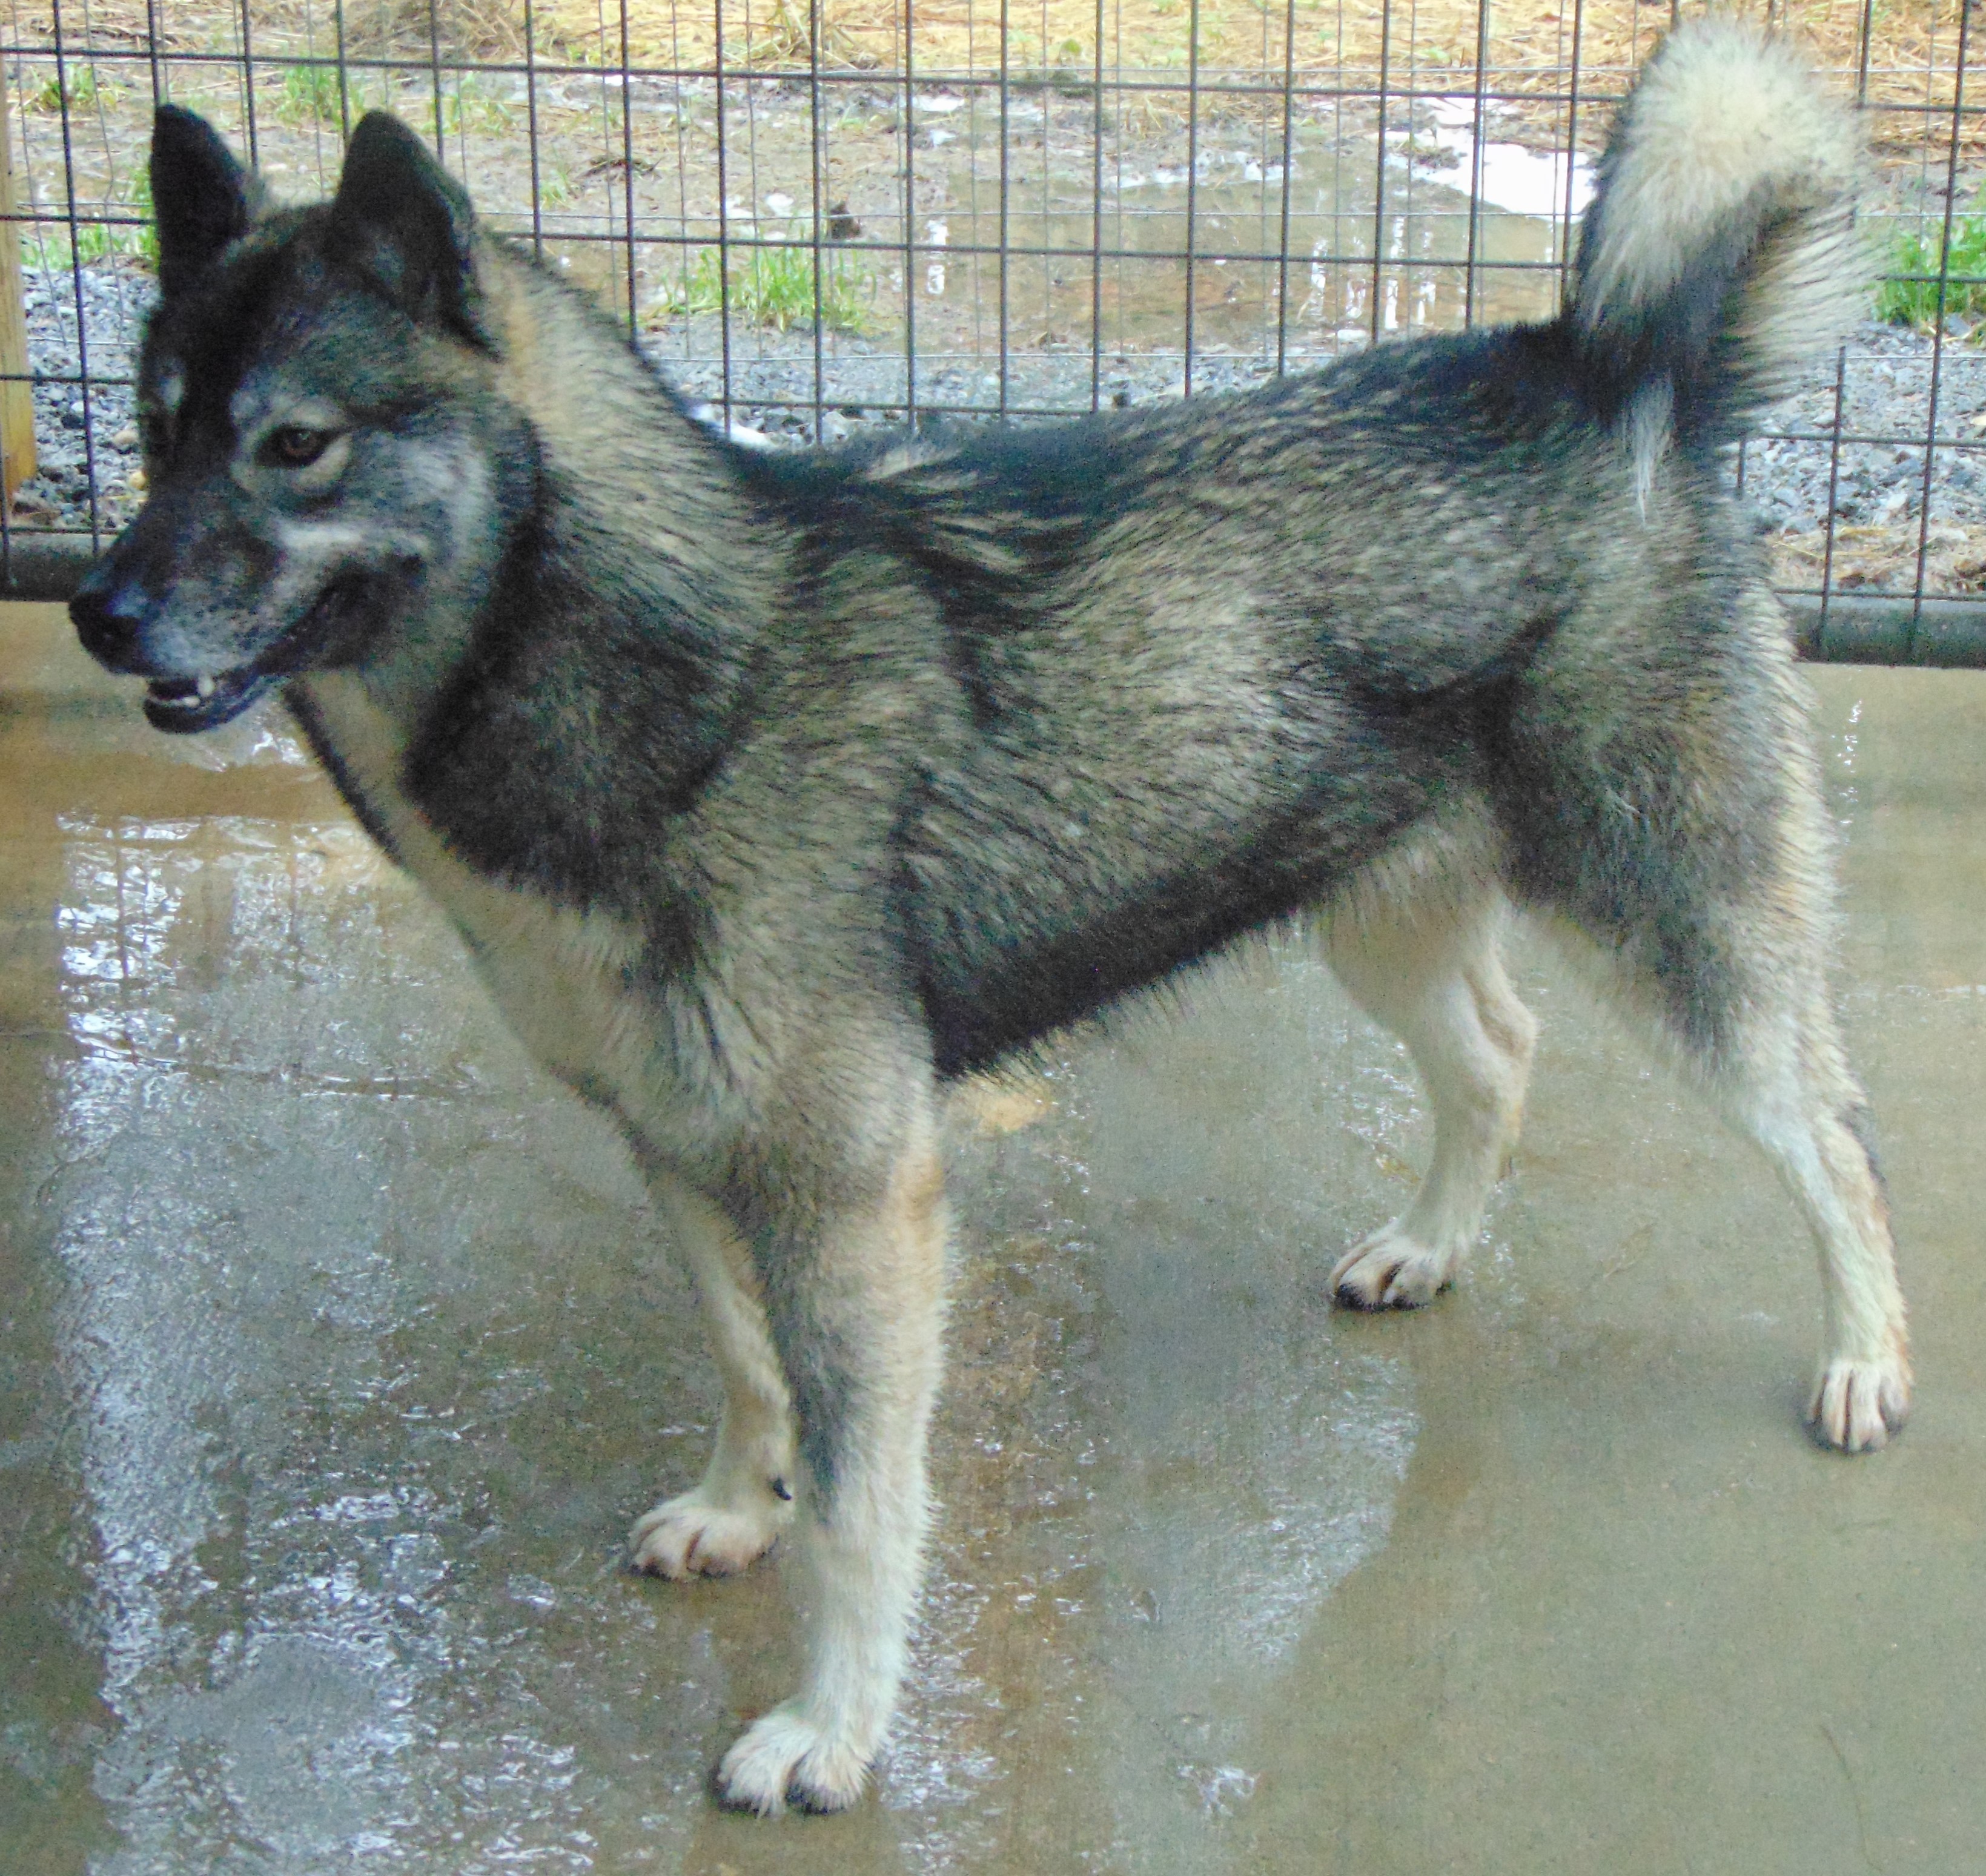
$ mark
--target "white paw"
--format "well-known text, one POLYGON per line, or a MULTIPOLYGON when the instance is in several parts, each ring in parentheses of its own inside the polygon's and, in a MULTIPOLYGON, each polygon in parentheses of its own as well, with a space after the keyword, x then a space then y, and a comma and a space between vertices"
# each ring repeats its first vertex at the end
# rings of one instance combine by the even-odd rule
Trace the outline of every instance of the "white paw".
POLYGON ((845 1810, 860 1800, 867 1782, 871 1753, 840 1739, 803 1713, 799 1700, 786 1702, 756 1720, 727 1750, 715 1774, 718 1796, 727 1805, 769 1817, 789 1807, 816 1814, 845 1810))
POLYGON ((1806 1417, 1810 1431, 1821 1445, 1854 1454, 1881 1449, 1904 1425, 1910 1404, 1910 1380, 1907 1361, 1899 1355, 1871 1360, 1836 1359, 1824 1365, 1806 1417))
POLYGON ((744 1571, 769 1550, 793 1515, 791 1504, 782 1501, 768 1488, 761 1488, 764 1505, 725 1503, 702 1485, 656 1505, 635 1523, 629 1538, 634 1567, 676 1581, 695 1574, 722 1576, 744 1571))
POLYGON ((1418 1308, 1450 1283, 1463 1259, 1460 1250, 1436 1251, 1409 1236, 1397 1221, 1369 1235, 1338 1261, 1331 1274, 1331 1286, 1336 1300, 1342 1306, 1365 1310, 1418 1308))

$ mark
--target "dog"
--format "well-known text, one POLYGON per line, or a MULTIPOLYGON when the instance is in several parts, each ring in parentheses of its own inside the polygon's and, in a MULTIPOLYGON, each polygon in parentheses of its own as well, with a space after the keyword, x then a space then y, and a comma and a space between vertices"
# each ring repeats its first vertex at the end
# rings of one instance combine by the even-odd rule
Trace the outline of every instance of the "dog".
POLYGON ((1783 45, 1715 20, 1675 32, 1619 113, 1557 318, 1388 346, 1240 396, 820 452, 749 452, 704 428, 601 311, 478 226, 467 197, 406 128, 377 113, 358 124, 329 203, 275 207, 200 119, 162 108, 150 155, 161 297, 145 337, 138 396, 150 497, 73 600, 82 642, 109 669, 141 677, 153 725, 198 732, 279 691, 358 818, 451 918, 509 1020, 541 1061, 618 1121, 694 1273, 723 1381, 724 1414, 706 1474, 635 1524, 635 1563, 668 1578, 743 1570, 784 1535, 810 1581, 806 1669, 798 1693, 747 1726, 714 1773, 721 1799, 764 1814, 857 1802, 898 1698, 930 1511, 924 1455, 946 1306, 948 1219, 938 1145, 944 1091, 1279 921, 1310 923, 1354 999, 1409 1045, 1436 1116, 1432 1168, 1403 1215, 1353 1246, 1330 1276, 1348 1306, 1418 1306, 1454 1280, 1516 1136, 1535 1030, 1499 959, 1512 909, 1552 929, 1780 1172, 1818 1241, 1826 1310, 1809 1420, 1823 1445, 1862 1452, 1901 1428, 1910 1394, 1904 1312, 1863 1093, 1845 1057, 1828 990, 1831 843, 1803 688, 1760 552, 1719 476, 1721 452, 1858 311, 1866 281, 1853 220, 1860 160, 1851 121, 1783 45))

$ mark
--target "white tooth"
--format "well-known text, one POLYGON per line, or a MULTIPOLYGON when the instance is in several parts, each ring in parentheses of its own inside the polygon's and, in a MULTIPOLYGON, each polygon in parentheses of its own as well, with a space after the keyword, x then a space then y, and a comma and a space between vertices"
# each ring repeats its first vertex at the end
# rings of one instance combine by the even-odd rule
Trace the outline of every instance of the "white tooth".
POLYGON ((216 681, 212 677, 204 675, 197 679, 197 695, 203 701, 211 697, 216 690, 216 681))

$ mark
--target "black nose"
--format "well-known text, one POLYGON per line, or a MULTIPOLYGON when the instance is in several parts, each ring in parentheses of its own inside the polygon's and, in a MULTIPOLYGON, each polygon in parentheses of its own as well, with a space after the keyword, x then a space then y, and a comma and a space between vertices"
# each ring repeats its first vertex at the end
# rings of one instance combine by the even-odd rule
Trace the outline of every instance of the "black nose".
POLYGON ((144 609, 143 595, 130 581, 120 580, 107 559, 93 567, 69 601, 69 614, 85 650, 110 671, 130 671, 144 609))

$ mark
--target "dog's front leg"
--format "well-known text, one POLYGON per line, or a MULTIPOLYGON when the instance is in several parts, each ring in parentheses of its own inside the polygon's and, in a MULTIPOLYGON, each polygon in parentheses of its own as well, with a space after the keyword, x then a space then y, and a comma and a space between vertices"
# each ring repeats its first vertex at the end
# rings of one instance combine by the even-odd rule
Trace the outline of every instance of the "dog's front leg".
POLYGON ((924 1463, 927 1426, 940 1370, 944 1297, 946 1219, 941 1168, 927 1139, 899 1154, 876 1201, 827 1210, 802 1232, 752 1232, 771 1330, 786 1372, 798 1435, 799 1501, 794 1533, 809 1623, 804 1679, 797 1694, 755 1721, 724 1756, 716 1777, 724 1801, 767 1815, 788 1806, 815 1811, 838 1810, 857 1801, 886 1736, 903 1676, 930 1511, 924 1463))
POLYGON ((785 1376, 766 1326, 759 1285, 747 1250, 722 1213, 644 1154, 651 1188, 694 1277, 725 1397, 714 1451, 703 1478, 692 1489, 661 1502, 637 1521, 630 1538, 631 1559, 636 1567, 666 1578, 729 1575, 746 1568, 769 1549, 790 1522, 794 1496, 793 1441, 785 1376))

